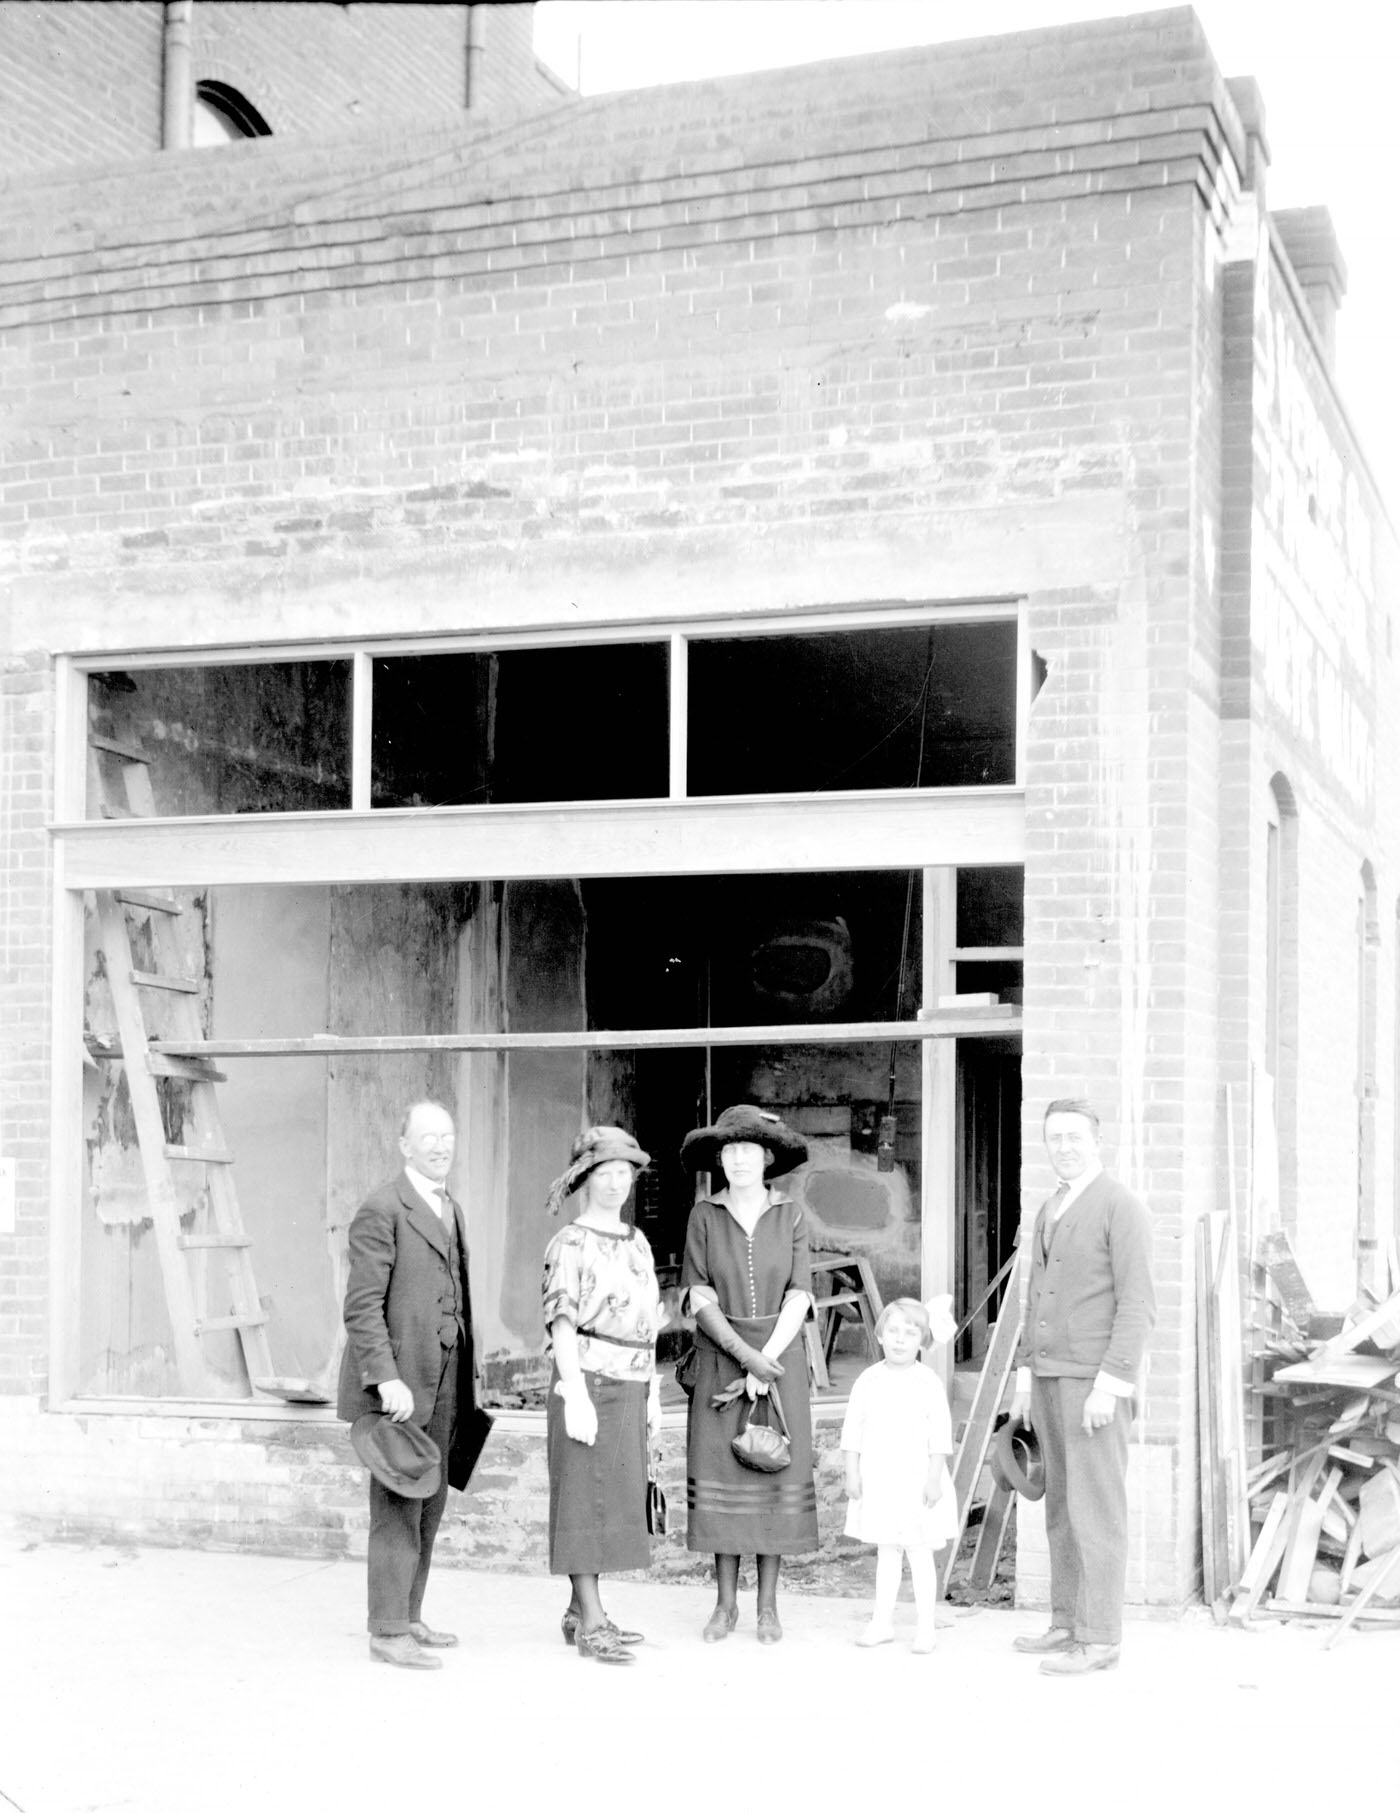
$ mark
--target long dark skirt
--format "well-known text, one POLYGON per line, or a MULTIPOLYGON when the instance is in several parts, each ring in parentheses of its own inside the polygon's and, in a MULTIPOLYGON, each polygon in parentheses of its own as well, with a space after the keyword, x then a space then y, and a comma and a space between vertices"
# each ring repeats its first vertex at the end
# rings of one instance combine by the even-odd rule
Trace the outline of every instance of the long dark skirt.
POLYGON ((558 1375, 553 1373, 547 1407, 547 1457, 550 1487, 549 1532, 551 1573, 591 1575, 649 1567, 651 1557, 645 1512, 647 1469, 647 1384, 640 1382, 616 1381, 590 1373, 583 1374, 598 1418, 598 1433, 592 1446, 571 1439, 565 1431, 563 1402, 552 1389, 558 1375))
MULTIPOLYGON (((800 1335, 780 1357, 785 1373, 778 1386, 793 1445, 791 1466, 776 1474, 758 1473, 739 1464, 729 1446, 738 1428, 744 1400, 714 1411, 709 1400, 743 1374, 741 1368, 697 1330, 695 1340, 698 1360, 696 1386, 689 1408, 687 1447, 688 1550, 743 1555, 804 1553, 819 1546, 813 1467, 809 1387, 805 1353, 800 1335)), ((750 1339, 748 1323, 730 1318, 737 1330, 750 1339)))

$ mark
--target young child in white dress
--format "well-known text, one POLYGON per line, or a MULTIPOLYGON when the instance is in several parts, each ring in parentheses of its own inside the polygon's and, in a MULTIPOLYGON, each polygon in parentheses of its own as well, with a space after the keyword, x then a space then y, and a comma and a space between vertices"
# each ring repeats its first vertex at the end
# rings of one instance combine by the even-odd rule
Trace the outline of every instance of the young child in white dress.
POLYGON ((842 1433, 848 1500, 845 1535, 877 1545, 875 1600, 871 1620, 855 1641, 864 1648, 892 1641, 894 1611, 907 1554, 916 1605, 915 1654, 931 1653, 936 1647, 937 1572, 934 1556, 956 1532, 957 1517, 947 1460, 952 1450, 951 1420, 946 1394, 938 1374, 921 1363, 921 1354, 935 1342, 951 1339, 954 1329, 946 1296, 926 1306, 910 1298, 895 1299, 884 1308, 875 1329, 885 1359, 860 1375, 852 1389, 842 1433))

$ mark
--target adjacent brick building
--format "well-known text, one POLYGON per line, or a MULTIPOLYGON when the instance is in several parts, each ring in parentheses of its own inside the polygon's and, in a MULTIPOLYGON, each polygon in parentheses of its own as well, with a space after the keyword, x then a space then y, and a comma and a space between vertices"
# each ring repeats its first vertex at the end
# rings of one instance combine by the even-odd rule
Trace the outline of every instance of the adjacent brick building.
MULTIPOLYGON (((1233 1204, 1242 1260, 1264 1227, 1287 1226, 1320 1295, 1340 1304, 1374 1278, 1395 1226, 1397 923, 1393 536, 1332 380, 1329 347, 1344 271, 1323 212, 1268 213, 1263 108, 1251 83, 1225 83, 1190 11, 1181 11, 564 105, 393 122, 331 144, 289 91, 271 141, 150 157, 26 175, 1 189, 4 436, 3 1064, 0 1151, 16 1170, 14 1225, 0 1228, 0 1509, 41 1525, 335 1551, 363 1543, 360 1483, 330 1412, 261 1389, 214 1253, 191 1254, 200 1336, 183 1327, 118 1050, 111 927, 93 915, 96 892, 174 890, 201 1024, 230 1080, 218 1087, 275 1370, 314 1387, 333 1363, 345 1221, 390 1156, 397 1105, 428 1090, 456 1103, 488 1374, 521 1403, 538 1375, 542 1190, 583 1117, 625 1118, 660 1159, 638 1207, 663 1259, 677 1250, 685 1205, 673 1155, 683 1129, 732 1098, 770 1101, 806 1130, 815 1158, 799 1184, 825 1247, 868 1256, 884 1289, 951 1288, 971 1311, 1046 1179, 1037 1132, 1047 1098, 1086 1091, 1102 1106, 1110 1162, 1147 1199, 1157 1224, 1161 1311, 1135 1471, 1135 1598, 1180 1605, 1199 1580, 1193 1224, 1233 1204)), ((526 1408, 502 1418, 498 1466, 455 1508, 449 1540, 464 1555, 539 1560, 541 1440, 526 1408)), ((173 1158, 166 1236, 218 1229, 213 1166, 173 1158)), ((171 1146, 197 1146, 196 1095, 178 1067, 159 1104, 171 1146)), ((830 1546, 838 1487, 829 1418, 821 1474, 830 1546)), ((134 907, 134 966, 156 968, 147 908, 134 907)), ((1022 1588, 1040 1591, 1036 1532, 1024 1529, 1022 1588)), ((985 1315, 959 1357, 976 1366, 985 1315)))

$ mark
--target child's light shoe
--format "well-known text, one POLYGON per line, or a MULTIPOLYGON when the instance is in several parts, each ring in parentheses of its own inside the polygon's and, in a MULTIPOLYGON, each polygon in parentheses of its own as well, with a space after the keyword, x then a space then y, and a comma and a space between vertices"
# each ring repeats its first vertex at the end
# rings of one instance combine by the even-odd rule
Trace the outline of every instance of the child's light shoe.
POLYGON ((888 1625, 872 1620, 855 1639, 857 1645, 863 1647, 874 1647, 893 1641, 893 1629, 888 1625))
POLYGON ((937 1647, 937 1633, 935 1624, 918 1626, 912 1646, 912 1654, 927 1654, 934 1653, 937 1647))

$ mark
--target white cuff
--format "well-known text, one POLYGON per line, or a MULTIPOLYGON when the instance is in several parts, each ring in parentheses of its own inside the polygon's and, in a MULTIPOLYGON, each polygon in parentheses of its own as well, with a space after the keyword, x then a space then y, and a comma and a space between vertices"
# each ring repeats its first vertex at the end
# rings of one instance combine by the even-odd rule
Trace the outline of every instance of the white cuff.
POLYGON ((1107 1393, 1119 1398, 1132 1398, 1136 1392, 1135 1383, 1125 1382, 1100 1370, 1095 1378, 1093 1389, 1107 1393))
POLYGON ((1032 1372, 1030 1367, 1022 1366, 1015 1369, 1014 1394, 1029 1394, 1032 1389, 1032 1372))

